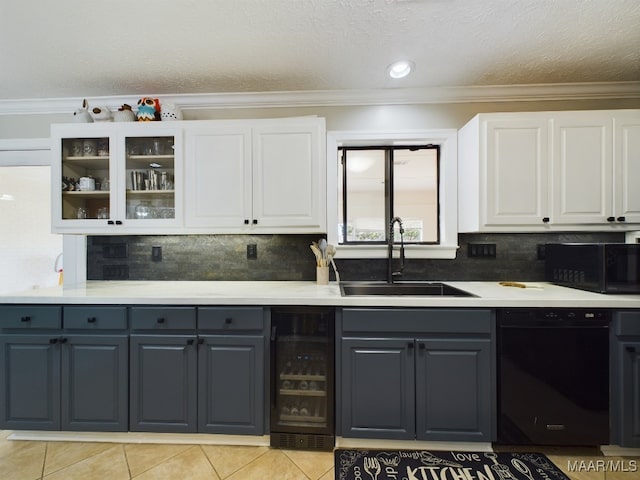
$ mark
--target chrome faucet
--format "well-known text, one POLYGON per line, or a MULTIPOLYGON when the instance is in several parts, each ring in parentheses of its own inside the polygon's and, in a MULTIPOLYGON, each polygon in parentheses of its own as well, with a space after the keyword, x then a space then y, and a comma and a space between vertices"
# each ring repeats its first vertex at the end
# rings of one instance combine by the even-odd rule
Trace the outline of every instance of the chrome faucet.
POLYGON ((388 283, 393 283, 394 277, 401 276, 403 272, 405 255, 404 252, 404 242, 403 238, 404 230, 401 218, 399 217, 395 217, 390 221, 388 239, 388 257, 387 280, 388 283), (394 272, 392 268, 394 240, 394 227, 395 223, 399 223, 399 231, 401 240, 400 243, 400 270, 394 272))

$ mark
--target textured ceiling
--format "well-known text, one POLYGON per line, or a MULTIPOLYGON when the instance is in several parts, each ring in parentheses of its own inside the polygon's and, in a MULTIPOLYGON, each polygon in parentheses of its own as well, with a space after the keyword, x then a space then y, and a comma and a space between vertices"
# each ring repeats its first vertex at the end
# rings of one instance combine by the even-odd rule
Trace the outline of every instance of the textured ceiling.
POLYGON ((640 81, 640 0, 106 0, 2 0, 0 7, 0 99, 83 97, 158 94, 346 90, 553 83, 640 81), (394 81, 386 77, 385 68, 397 59, 410 59, 416 63, 415 73, 408 78, 394 81))

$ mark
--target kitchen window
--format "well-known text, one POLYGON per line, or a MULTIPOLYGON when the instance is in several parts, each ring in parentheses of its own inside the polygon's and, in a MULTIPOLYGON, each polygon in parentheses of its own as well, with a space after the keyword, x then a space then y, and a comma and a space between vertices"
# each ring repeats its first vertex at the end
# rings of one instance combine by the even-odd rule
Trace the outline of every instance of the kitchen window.
MULTIPOLYGON (((457 132, 453 129, 389 132, 385 131, 327 131, 327 209, 328 241, 338 246, 337 258, 385 258, 388 254, 386 246, 389 222, 395 216, 403 218, 405 251, 406 258, 431 258, 454 259, 458 248, 457 223, 457 132)), ((399 241, 397 226, 393 240, 399 241)))
MULTIPOLYGON (((421 146, 391 146, 339 147, 340 164, 338 175, 338 243, 342 245, 387 243, 391 218, 398 217, 402 219, 405 244, 439 244, 438 207, 439 203, 438 182, 439 146, 430 144, 421 146)), ((399 226, 396 222, 394 240, 400 242, 399 226)))

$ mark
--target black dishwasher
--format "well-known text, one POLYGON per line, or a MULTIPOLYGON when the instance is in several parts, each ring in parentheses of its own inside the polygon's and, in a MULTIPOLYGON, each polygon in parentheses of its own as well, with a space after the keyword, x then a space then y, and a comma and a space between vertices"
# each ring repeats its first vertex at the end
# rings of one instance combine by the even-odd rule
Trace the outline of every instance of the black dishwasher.
POLYGON ((599 309, 539 309, 499 309, 497 314, 498 328, 498 442, 502 444, 567 445, 603 445, 609 443, 609 334, 610 312, 599 309))

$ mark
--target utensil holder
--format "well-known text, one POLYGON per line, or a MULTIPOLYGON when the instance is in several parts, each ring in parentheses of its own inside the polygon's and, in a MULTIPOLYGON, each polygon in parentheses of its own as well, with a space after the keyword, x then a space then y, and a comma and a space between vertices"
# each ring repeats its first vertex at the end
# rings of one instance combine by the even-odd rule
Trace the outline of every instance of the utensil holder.
POLYGON ((316 268, 316 276, 317 284, 320 285, 328 285, 329 281, 329 267, 327 266, 320 266, 316 268))

